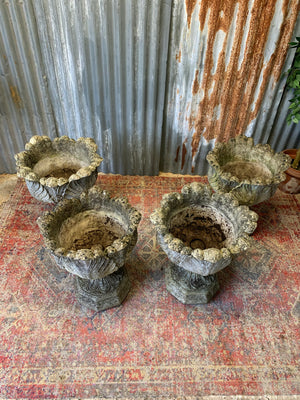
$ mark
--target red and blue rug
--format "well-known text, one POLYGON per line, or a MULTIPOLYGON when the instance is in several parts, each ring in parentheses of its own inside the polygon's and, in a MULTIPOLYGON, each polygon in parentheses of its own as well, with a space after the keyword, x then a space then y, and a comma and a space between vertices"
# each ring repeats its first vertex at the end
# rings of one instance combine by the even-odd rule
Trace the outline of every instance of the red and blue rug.
POLYGON ((237 258, 231 265, 218 274, 221 290, 208 305, 187 306, 180 303, 166 291, 163 273, 168 260, 157 244, 154 230, 148 216, 159 204, 163 194, 180 190, 183 185, 192 181, 207 182, 205 177, 136 177, 109 175, 100 175, 96 184, 116 195, 127 195, 131 204, 142 212, 143 218, 140 224, 138 243, 127 262, 132 289, 122 306, 98 313, 81 308, 76 300, 73 285, 73 276, 59 269, 45 249, 36 221, 39 215, 53 207, 31 198, 24 183, 19 180, 14 192, 1 209, 0 218, 0 299, 1 303, 0 382, 0 399, 128 398, 132 399, 179 398, 197 399, 207 395, 226 395, 277 396, 284 395, 291 399, 300 394, 299 354, 300 346, 299 324, 300 312, 299 290, 300 240, 300 198, 277 191, 272 199, 252 208, 259 214, 258 227, 254 234, 255 246, 237 258))

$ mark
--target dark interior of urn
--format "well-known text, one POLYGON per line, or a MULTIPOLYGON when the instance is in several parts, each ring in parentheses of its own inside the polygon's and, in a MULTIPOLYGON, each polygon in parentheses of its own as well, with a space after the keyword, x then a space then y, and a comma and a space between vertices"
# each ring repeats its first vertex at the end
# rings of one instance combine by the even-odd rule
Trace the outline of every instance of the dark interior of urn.
POLYGON ((210 248, 214 248, 221 249, 224 245, 226 240, 230 237, 231 227, 222 217, 211 208, 203 206, 198 208, 187 208, 175 214, 171 219, 169 227, 170 233, 172 233, 174 237, 181 239, 185 245, 194 249, 198 248, 202 250, 210 248))
POLYGON ((95 246, 101 245, 103 249, 104 248, 112 244, 114 241, 122 236, 118 231, 117 226, 111 227, 113 226, 108 226, 104 223, 103 225, 96 228, 91 228, 84 232, 78 232, 77 238, 75 237, 70 250, 76 251, 80 249, 89 249, 95 246))
POLYGON ((59 236, 60 245, 69 250, 92 249, 96 247, 104 249, 112 244, 115 240, 120 238, 125 235, 125 229, 119 221, 112 217, 108 216, 101 212, 91 211, 85 211, 72 218, 70 218, 62 225, 59 236))
POLYGON ((222 167, 223 172, 228 172, 235 176, 240 180, 258 178, 268 178, 268 179, 272 178, 272 174, 268 167, 261 163, 262 162, 254 161, 241 160, 232 161, 228 162, 224 165, 222 167))
POLYGON ((50 170, 48 174, 43 177, 47 178, 51 177, 60 178, 64 178, 68 179, 69 177, 77 172, 77 169, 65 168, 60 168, 56 169, 51 171, 50 170))

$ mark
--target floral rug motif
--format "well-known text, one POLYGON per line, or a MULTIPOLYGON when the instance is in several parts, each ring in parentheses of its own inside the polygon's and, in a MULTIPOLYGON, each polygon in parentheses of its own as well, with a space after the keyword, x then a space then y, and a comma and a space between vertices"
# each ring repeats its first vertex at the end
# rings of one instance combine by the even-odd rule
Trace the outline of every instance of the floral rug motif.
POLYGON ((252 207, 259 215, 258 227, 254 234, 255 244, 250 250, 238 256, 230 266, 218 273, 221 289, 208 305, 184 306, 167 292, 163 274, 168 260, 157 244, 154 230, 149 220, 150 213, 160 204, 163 194, 180 190, 184 184, 194 181, 207 182, 206 177, 147 177, 108 175, 99 175, 97 185, 117 196, 127 196, 131 204, 141 211, 143 217, 139 227, 138 243, 126 263, 132 287, 123 304, 119 307, 97 313, 83 308, 76 301, 73 276, 58 267, 45 249, 36 220, 44 211, 54 207, 40 202, 31 197, 23 181, 19 180, 15 190, 0 211, 0 300, 1 304, 0 345, 0 399, 126 398, 131 399, 180 398, 197 399, 201 396, 216 395, 245 395, 260 398, 278 396, 295 399, 300 393, 299 355, 300 351, 299 321, 300 317, 299 293, 300 227, 300 197, 277 192, 270 200, 252 207))

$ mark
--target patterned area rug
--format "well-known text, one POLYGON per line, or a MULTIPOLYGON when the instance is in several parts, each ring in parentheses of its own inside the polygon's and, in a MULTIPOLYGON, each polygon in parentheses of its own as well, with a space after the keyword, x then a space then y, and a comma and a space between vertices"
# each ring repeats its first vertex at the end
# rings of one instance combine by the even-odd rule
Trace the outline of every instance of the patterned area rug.
POLYGON ((299 197, 284 194, 278 191, 272 199, 253 207, 260 217, 257 229, 254 234, 255 247, 240 256, 228 267, 218 274, 221 289, 208 305, 186 306, 180 303, 165 290, 164 273, 168 260, 157 244, 154 231, 149 220, 150 213, 158 206, 164 193, 179 191, 184 184, 193 181, 207 182, 204 177, 134 177, 110 175, 100 175, 96 184, 116 195, 125 195, 143 215, 139 228, 139 237, 137 245, 127 261, 127 269, 133 287, 122 306, 98 313, 80 307, 75 298, 73 277, 59 268, 46 250, 35 219, 44 211, 51 209, 52 205, 42 204, 30 196, 24 183, 19 181, 11 197, 1 210, 0 257, 1 345, 0 398, 29 399, 54 398, 190 398, 195 399, 205 395, 251 395, 258 399, 284 395, 292 399, 300 395, 299 356, 299 319, 300 315, 299 290, 300 239, 299 197))

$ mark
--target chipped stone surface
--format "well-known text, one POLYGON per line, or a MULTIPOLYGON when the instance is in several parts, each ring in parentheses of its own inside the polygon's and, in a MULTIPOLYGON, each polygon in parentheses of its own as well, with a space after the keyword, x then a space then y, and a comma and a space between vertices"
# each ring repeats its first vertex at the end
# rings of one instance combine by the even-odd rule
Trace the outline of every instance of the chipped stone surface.
POLYGON ((157 231, 157 236, 160 246, 167 255, 172 264, 167 267, 166 276, 167 289, 180 301, 186 304, 200 304, 210 301, 219 288, 217 279, 214 275, 229 265, 232 260, 233 256, 245 250, 251 246, 252 241, 248 235, 255 231, 258 215, 245 206, 239 206, 237 201, 232 195, 214 193, 209 186, 198 183, 192 183, 183 187, 181 193, 171 193, 164 196, 160 207, 151 214, 150 218, 157 231))
POLYGON ((210 187, 196 182, 183 187, 181 193, 172 193, 164 195, 160 208, 154 211, 150 218, 156 229, 160 245, 173 263, 191 272, 205 276, 213 274, 223 269, 231 262, 232 256, 250 247, 252 242, 249 236, 255 229, 258 216, 247 207, 238 206, 237 200, 231 194, 215 194, 210 187), (188 244, 183 236, 189 235, 191 240, 188 244), (211 237, 222 236, 217 245, 216 240, 211 237), (194 246, 195 242, 198 237, 198 245, 194 246), (185 218, 181 218, 183 211, 185 218), (189 234, 184 234, 186 229, 189 234), (177 237, 173 235, 177 232, 177 237))
POLYGON ((90 138, 80 138, 76 141, 65 136, 60 137, 53 140, 46 136, 33 136, 25 146, 25 151, 15 155, 18 177, 25 179, 28 189, 32 196, 39 200, 52 203, 56 203, 65 198, 69 198, 78 197, 81 192, 93 186, 97 178, 97 169, 103 159, 96 153, 97 146, 94 140, 90 138))
POLYGON ((275 153, 268 144, 263 145, 261 144, 254 145, 253 139, 245 136, 240 136, 223 143, 216 144, 215 148, 208 153, 207 157, 210 167, 208 175, 209 182, 215 191, 232 193, 236 197, 240 204, 251 206, 266 200, 273 196, 279 184, 286 179, 284 173, 290 164, 290 158, 282 153, 275 153))
POLYGON ((101 311, 120 306, 126 297, 131 287, 126 269, 123 267, 117 271, 109 275, 102 279, 91 280, 87 280, 77 277, 76 280, 77 298, 81 305, 87 308, 97 311, 101 311))
POLYGON ((108 192, 100 190, 99 187, 93 187, 89 191, 82 193, 79 199, 66 199, 58 204, 53 211, 46 213, 37 220, 47 248, 54 257, 58 265, 77 277, 77 291, 79 301, 86 306, 98 311, 120 305, 128 293, 130 286, 126 273, 116 272, 124 266, 127 255, 131 252, 137 241, 137 228, 141 218, 141 214, 129 205, 127 198, 111 198, 108 192))
POLYGON ((131 207, 126 198, 111 198, 108 192, 100 190, 97 186, 82 194, 79 199, 67 199, 61 202, 51 211, 38 218, 37 222, 44 238, 45 244, 55 258, 57 263, 71 273, 85 279, 100 279, 116 271, 124 265, 126 256, 133 248, 137 240, 137 229, 141 216, 137 210, 131 207), (92 233, 96 231, 96 236, 92 233))
POLYGON ((216 274, 207 276, 202 276, 198 274, 193 274, 188 272, 182 268, 170 263, 167 268, 165 277, 167 290, 178 300, 184 304, 204 304, 209 302, 217 292, 219 289, 219 283, 216 274))

